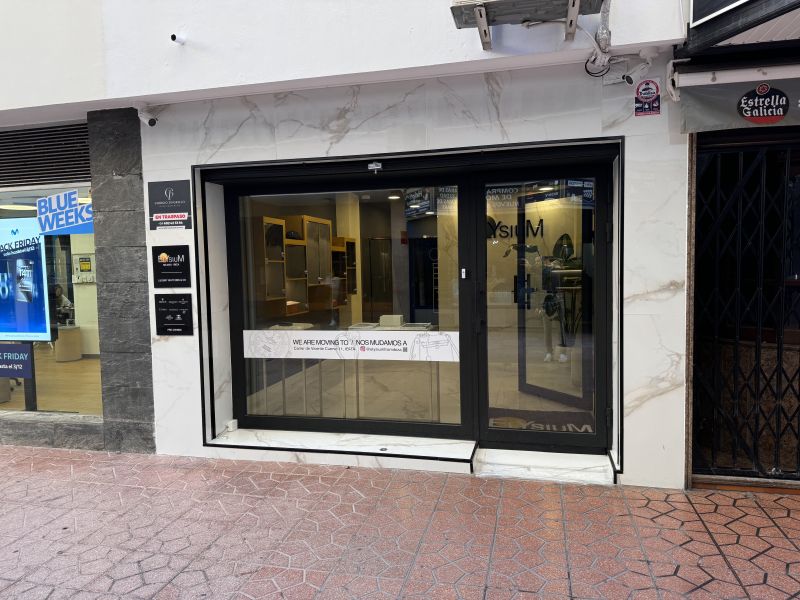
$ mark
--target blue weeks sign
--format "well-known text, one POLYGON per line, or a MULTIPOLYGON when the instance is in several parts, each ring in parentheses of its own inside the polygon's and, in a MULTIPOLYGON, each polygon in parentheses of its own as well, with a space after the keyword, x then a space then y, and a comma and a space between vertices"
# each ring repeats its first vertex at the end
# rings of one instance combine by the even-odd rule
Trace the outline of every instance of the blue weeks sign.
POLYGON ((93 212, 91 203, 81 204, 78 199, 78 190, 73 190, 38 199, 36 204, 38 224, 42 235, 61 235, 93 233, 93 212))

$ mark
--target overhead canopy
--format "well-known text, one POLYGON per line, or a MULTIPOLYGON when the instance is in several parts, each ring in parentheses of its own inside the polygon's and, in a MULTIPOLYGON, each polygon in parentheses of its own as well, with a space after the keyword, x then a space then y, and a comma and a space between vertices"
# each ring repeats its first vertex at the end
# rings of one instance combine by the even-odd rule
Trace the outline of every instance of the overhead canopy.
POLYGON ((736 7, 746 3, 751 0, 693 0, 692 4, 691 25, 695 27, 722 14, 731 10, 736 7))
MULTIPOLYGON (((800 125, 800 79, 776 79, 767 80, 695 85, 680 88, 680 103, 684 132, 692 132, 772 126, 800 125)), ((795 67, 800 73, 800 66, 795 67)))
POLYGON ((793 39, 788 37, 779 38, 774 35, 788 28, 790 35, 794 27, 790 24, 786 27, 788 21, 793 21, 798 15, 789 15, 800 8, 800 0, 693 0, 692 9, 692 22, 688 34, 686 44, 675 53, 678 58, 686 58, 695 56, 717 45, 736 43, 755 43, 745 34, 765 25, 752 39, 758 42, 782 39, 793 39), (773 39, 756 39, 759 37, 770 37, 773 39))

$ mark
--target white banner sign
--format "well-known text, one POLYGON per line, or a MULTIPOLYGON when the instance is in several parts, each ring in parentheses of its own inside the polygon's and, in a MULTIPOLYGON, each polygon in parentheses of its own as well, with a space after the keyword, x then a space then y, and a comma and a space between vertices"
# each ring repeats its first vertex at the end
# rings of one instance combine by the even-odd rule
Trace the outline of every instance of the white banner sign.
POLYGON ((245 330, 243 336, 245 358, 332 359, 357 360, 383 360, 453 362, 459 362, 459 332, 378 330, 358 331, 349 330, 339 331, 304 330, 245 330))

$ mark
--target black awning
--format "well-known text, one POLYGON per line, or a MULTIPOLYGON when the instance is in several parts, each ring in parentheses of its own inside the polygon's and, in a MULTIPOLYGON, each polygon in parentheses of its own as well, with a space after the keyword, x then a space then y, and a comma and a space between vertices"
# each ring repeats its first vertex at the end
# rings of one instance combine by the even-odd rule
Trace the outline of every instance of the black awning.
POLYGON ((777 18, 800 7, 800 0, 746 0, 741 4, 742 0, 695 0, 692 21, 693 25, 689 28, 686 45, 676 51, 676 58, 690 58, 757 26, 777 18))

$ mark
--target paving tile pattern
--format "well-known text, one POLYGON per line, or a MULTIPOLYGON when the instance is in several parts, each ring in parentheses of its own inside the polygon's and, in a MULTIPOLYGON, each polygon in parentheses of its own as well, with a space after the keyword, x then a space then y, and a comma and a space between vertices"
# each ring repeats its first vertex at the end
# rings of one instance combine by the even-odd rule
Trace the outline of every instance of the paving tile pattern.
POLYGON ((800 598, 800 496, 568 485, 415 472, 275 463, 215 460, 0 446, 0 598, 62 600, 142 598, 251 600, 260 599, 465 599, 488 600, 561 599, 800 598))

